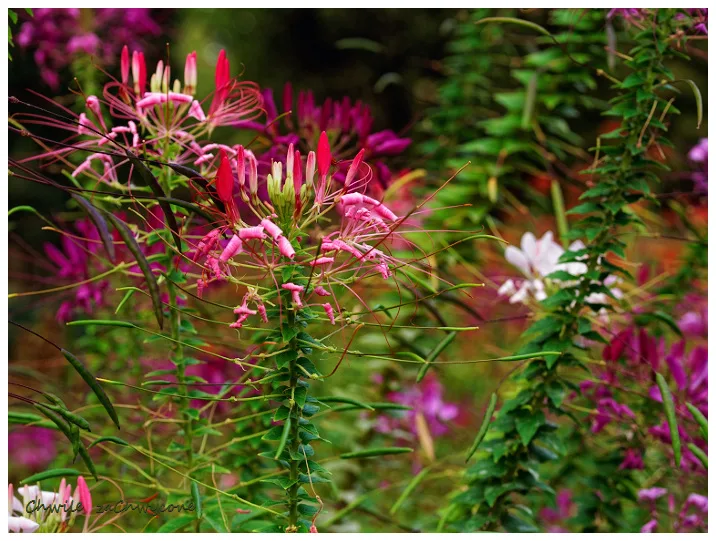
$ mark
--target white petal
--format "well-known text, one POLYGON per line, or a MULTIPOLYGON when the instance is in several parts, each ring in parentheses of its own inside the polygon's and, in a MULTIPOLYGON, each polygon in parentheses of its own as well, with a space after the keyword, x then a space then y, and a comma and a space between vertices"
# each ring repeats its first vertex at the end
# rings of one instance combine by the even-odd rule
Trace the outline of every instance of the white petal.
POLYGON ((535 236, 530 232, 526 232, 522 237, 521 242, 521 246, 522 250, 527 258, 531 260, 537 256, 538 250, 538 243, 535 236))
POLYGON ((519 290, 508 300, 512 304, 523 302, 527 298, 529 291, 529 287, 528 282, 524 282, 521 286, 519 290))
POLYGON ((497 293, 501 296, 514 294, 516 290, 516 287, 513 280, 509 279, 499 288, 497 293))
POLYGON ((31 533, 35 531, 39 528, 39 524, 27 518, 23 517, 8 516, 8 526, 10 531, 17 533, 31 533))
POLYGON ((529 277, 531 276, 530 269, 529 260, 524 252, 513 246, 509 246, 505 251, 505 259, 511 264, 520 270, 525 276, 529 277))

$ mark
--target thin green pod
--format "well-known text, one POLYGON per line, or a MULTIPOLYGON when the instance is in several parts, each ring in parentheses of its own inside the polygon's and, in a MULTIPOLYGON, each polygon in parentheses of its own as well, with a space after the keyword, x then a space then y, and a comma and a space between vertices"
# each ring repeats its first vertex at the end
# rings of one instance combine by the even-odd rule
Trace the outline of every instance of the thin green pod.
POLYGON ((386 447, 382 448, 376 448, 340 454, 340 459, 364 458, 368 458, 381 456, 401 454, 414 452, 414 449, 405 447, 386 447))
POLYGON ((71 353, 64 349, 60 349, 64 356, 73 367, 92 390, 119 430, 120 427, 118 417, 114 408, 111 402, 101 386, 94 376, 89 371, 81 361, 71 353))
POLYGON ((692 453, 697 457, 704 467, 708 470, 708 459, 706 453, 694 444, 692 443, 688 443, 687 446, 692 453))
POLYGON ((699 424, 701 436, 708 441, 708 420, 694 405, 690 403, 686 403, 686 406, 696 422, 699 424))
POLYGON ((320 402, 327 403, 336 403, 349 404, 357 406, 362 409, 365 409, 373 411, 374 409, 371 405, 364 403, 354 399, 344 397, 332 396, 327 396, 316 399, 320 402))
POLYGON ((497 393, 492 393, 490 400, 481 425, 477 435, 466 457, 465 462, 468 462, 477 450, 480 444, 484 438, 488 430, 497 402, 497 393))
POLYGON ((98 481, 98 477, 96 469, 94 464, 87 450, 81 443, 79 446, 78 453, 85 463, 92 474, 96 481, 98 481))
POLYGON ((68 477, 70 476, 75 477, 83 474, 81 472, 75 469, 67 468, 58 468, 41 472, 30 476, 20 481, 20 485, 33 484, 45 480, 60 477, 68 477))
POLYGON ((115 258, 115 253, 113 240, 106 222, 99 211, 88 201, 79 195, 73 193, 71 196, 84 210, 97 229, 101 240, 111 262, 114 262, 115 258))
POLYGON ((123 446, 129 446, 129 443, 122 439, 118 437, 112 436, 104 436, 97 439, 88 445, 87 450, 98 444, 108 442, 114 443, 123 446))
POLYGON ((196 515, 199 520, 202 516, 202 502, 197 482, 193 480, 191 483, 191 492, 195 507, 196 515))
POLYGON ((284 422, 283 430, 281 436, 278 447, 275 454, 274 459, 278 460, 286 445, 290 434, 291 424, 291 418, 287 417, 284 422))
POLYGON ((422 469, 410 482, 403 491, 395 503, 390 510, 390 515, 394 515, 400 508, 405 502, 410 495, 424 478, 430 470, 429 466, 422 469))
POLYGON ((107 326, 129 328, 135 328, 136 326, 132 323, 124 321, 118 320, 76 320, 65 323, 68 326, 86 326, 90 325, 107 326))
POLYGON ((89 422, 87 420, 80 416, 59 405, 45 405, 49 408, 53 410, 62 416, 68 422, 88 431, 91 431, 89 422))
POLYGON ((444 337, 442 341, 430 352, 426 359, 426 363, 421 368, 417 376, 416 382, 420 383, 427 373, 431 365, 444 350, 453 342, 457 335, 457 331, 452 331, 444 337))
POLYGON ((157 280, 152 272, 148 262, 142 252, 131 231, 125 223, 110 213, 104 213, 118 232, 120 236, 134 257, 145 278, 154 307, 155 316, 160 329, 163 329, 163 310, 157 280))
POLYGON ((675 463, 677 468, 681 465, 681 444, 673 399, 667 383, 661 374, 656 373, 656 381, 661 393, 662 401, 667 419, 671 437, 675 463))

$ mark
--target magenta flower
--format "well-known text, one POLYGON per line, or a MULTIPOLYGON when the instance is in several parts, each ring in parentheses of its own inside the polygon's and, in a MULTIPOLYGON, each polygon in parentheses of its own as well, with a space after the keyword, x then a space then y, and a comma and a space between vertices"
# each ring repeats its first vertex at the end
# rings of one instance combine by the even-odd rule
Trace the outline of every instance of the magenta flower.
POLYGON ((698 168, 692 175, 691 177, 694 183, 694 188, 696 192, 708 193, 708 142, 707 138, 702 138, 697 145, 692 148, 689 152, 688 157, 694 166, 698 168))
POLYGON ((11 463, 21 466, 33 471, 39 471, 48 466, 57 455, 56 440, 57 431, 51 429, 39 427, 22 427, 12 430, 8 435, 8 453, 11 463))
POLYGON ((117 53, 123 44, 129 44, 131 48, 139 49, 151 42, 152 38, 161 34, 161 29, 151 16, 149 9, 127 8, 84 10, 92 13, 92 17, 82 16, 80 8, 43 8, 34 10, 34 15, 21 25, 17 38, 17 43, 22 49, 34 50, 34 59, 46 84, 55 90, 59 88, 59 72, 80 55, 92 55, 94 61, 106 66, 114 64, 117 59, 117 53))
MULTIPOLYGON (((92 257, 101 247, 100 238, 96 228, 88 219, 75 221, 74 227, 81 234, 77 236, 63 235, 61 239, 61 249, 52 244, 46 243, 44 247, 46 254, 52 263, 57 267, 56 276, 69 283, 86 281, 94 275, 96 268, 96 263, 92 257)), ((72 298, 62 302, 56 314, 57 320, 63 322, 69 321, 74 313, 92 314, 94 310, 103 304, 104 296, 109 284, 106 280, 85 283, 71 291, 72 298)))
POLYGON ((453 403, 445 402, 443 398, 443 386, 433 373, 429 373, 422 382, 411 387, 404 391, 396 391, 388 393, 387 397, 390 401, 408 406, 413 409, 401 417, 379 416, 376 428, 379 432, 388 433, 401 428, 406 428, 416 437, 418 433, 417 420, 417 415, 421 414, 427 423, 430 433, 434 436, 442 436, 448 433, 449 429, 447 423, 457 418, 459 411, 458 405, 453 403))
POLYGON ((547 531, 551 533, 565 533, 569 531, 563 526, 564 522, 575 515, 577 510, 572 498, 572 492, 567 489, 562 489, 557 493, 556 500, 557 509, 551 508, 543 508, 540 512, 540 517, 547 526, 547 531))
POLYGON ((262 91, 266 113, 266 124, 255 122, 239 122, 235 127, 252 129, 272 138, 271 149, 258 155, 260 172, 265 173, 273 160, 283 162, 290 144, 303 151, 317 147, 317 142, 322 131, 327 134, 325 143, 333 148, 333 159, 338 162, 339 168, 333 177, 338 181, 345 182, 348 169, 348 158, 352 158, 359 149, 365 149, 365 158, 374 169, 372 178, 379 181, 380 185, 385 189, 393 176, 384 159, 401 154, 411 143, 411 139, 401 137, 391 130, 372 132, 373 118, 368 106, 359 101, 353 103, 347 96, 338 102, 327 98, 322 104, 316 104, 312 91, 299 91, 295 101, 291 83, 286 83, 283 94, 283 116, 277 120, 279 114, 271 88, 262 91))

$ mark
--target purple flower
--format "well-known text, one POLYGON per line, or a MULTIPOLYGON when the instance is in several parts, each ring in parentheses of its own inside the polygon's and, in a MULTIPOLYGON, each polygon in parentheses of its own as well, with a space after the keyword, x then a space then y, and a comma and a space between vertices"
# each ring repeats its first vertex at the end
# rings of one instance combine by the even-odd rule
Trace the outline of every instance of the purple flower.
POLYGON ((60 79, 58 72, 68 66, 77 57, 83 55, 92 55, 95 61, 107 66, 117 61, 117 54, 126 43, 131 49, 140 49, 153 37, 161 34, 161 27, 149 16, 149 10, 144 8, 122 9, 106 9, 84 10, 93 14, 89 17, 81 17, 80 9, 52 8, 34 9, 34 16, 28 18, 19 29, 17 41, 20 48, 34 50, 33 56, 43 80, 53 89, 58 89, 60 79))
POLYGON ((427 377, 420 383, 404 391, 389 392, 387 398, 391 401, 409 406, 414 408, 404 416, 399 418, 384 416, 378 417, 376 428, 379 432, 387 433, 400 428, 407 424, 409 429, 414 435, 418 435, 417 419, 418 413, 423 416, 432 435, 437 436, 445 435, 449 430, 446 423, 456 418, 460 412, 457 404, 445 402, 443 398, 443 388, 437 377, 430 372, 427 377))
POLYGON ((542 519, 548 526, 547 530, 552 533, 566 533, 568 530, 559 525, 576 514, 576 507, 572 499, 572 492, 567 489, 561 489, 556 496, 556 509, 552 508, 544 508, 539 512, 542 519))
POLYGON ((656 519, 652 519, 644 525, 641 529, 641 533, 653 533, 656 529, 658 525, 658 521, 656 519))
POLYGON ((593 433, 598 433, 608 424, 614 420, 629 418, 634 419, 635 415, 631 409, 627 406, 617 402, 612 398, 603 398, 597 401, 597 413, 594 418, 591 429, 593 433))
POLYGON ((612 8, 607 14, 607 19, 611 19, 617 16, 624 18, 627 22, 632 22, 635 20, 642 19, 644 16, 644 10, 641 8, 612 8))
POLYGON ((700 311, 691 311, 684 314, 678 321, 678 325, 682 332, 688 335, 704 337, 708 337, 708 313, 707 308, 705 305, 700 311))
POLYGON ((649 501, 653 502, 665 495, 668 491, 664 488, 658 487, 653 487, 651 488, 639 490, 638 495, 639 501, 649 501))
POLYGON ((619 467, 620 470, 625 469, 644 470, 644 464, 641 452, 634 448, 630 448, 625 451, 624 458, 622 462, 619 467))
MULTIPOLYGON (((69 282, 82 282, 91 278, 95 271, 91 257, 101 247, 100 238, 96 228, 89 220, 84 219, 75 222, 75 229, 80 233, 79 238, 64 234, 61 240, 61 249, 50 243, 45 243, 44 247, 46 255, 57 268, 56 276, 69 282)), ((95 308, 103 304, 104 294, 108 286, 108 281, 97 281, 84 284, 72 290, 74 294, 73 298, 62 302, 56 315, 57 321, 64 322, 69 320, 75 311, 91 315, 95 308)))
POLYGON ((365 160, 370 163, 373 176, 384 189, 394 175, 381 158, 399 155, 411 144, 411 139, 401 137, 389 129, 372 133, 373 118, 369 106, 360 101, 352 102, 347 96, 340 100, 326 99, 322 104, 316 103, 312 91, 299 91, 295 97, 291 84, 287 83, 284 88, 282 99, 282 114, 277 106, 272 88, 262 90, 267 123, 247 122, 237 122, 234 127, 258 131, 271 138, 273 143, 268 151, 257 155, 259 162, 259 177, 265 177, 272 160, 284 163, 289 143, 303 151, 315 149, 321 132, 326 131, 334 158, 338 163, 338 169, 333 178, 340 182, 344 181, 352 157, 361 149, 365 149, 365 160))
POLYGON ((695 191, 707 193, 708 189, 708 142, 707 138, 702 138, 697 145, 690 150, 688 156, 689 160, 699 169, 692 174, 695 191))
POLYGON ((57 432, 51 429, 39 427, 22 427, 9 433, 8 438, 8 451, 11 464, 19 464, 33 471, 38 471, 47 467, 57 455, 56 442, 56 436, 57 432))

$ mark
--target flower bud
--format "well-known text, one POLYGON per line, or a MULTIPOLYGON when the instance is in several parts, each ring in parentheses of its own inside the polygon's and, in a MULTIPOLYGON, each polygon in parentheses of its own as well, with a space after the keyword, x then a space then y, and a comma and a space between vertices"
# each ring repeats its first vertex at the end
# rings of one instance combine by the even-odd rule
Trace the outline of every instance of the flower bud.
POLYGON ((215 183, 218 195, 222 202, 227 203, 232 200, 234 181, 230 163, 225 152, 222 148, 219 153, 220 159, 220 164, 216 175, 216 179, 215 183))
POLYGON ((320 176, 322 177, 327 175, 331 164, 331 155, 330 146, 326 132, 324 130, 319 137, 317 152, 318 171, 320 176))
POLYGON ((143 53, 134 50, 132 58, 132 73, 134 84, 134 89, 137 99, 141 99, 144 94, 146 86, 146 66, 143 53))
POLYGON ((316 163, 316 156, 315 152, 311 151, 307 155, 306 170, 306 185, 311 186, 313 185, 313 181, 315 173, 316 163))
POLYGON ((184 93, 194 95, 197 85, 197 54, 195 50, 192 53, 188 54, 185 62, 184 83, 184 93))
POLYGON ((127 45, 124 45, 123 49, 122 49, 120 65, 121 67, 121 80, 123 85, 127 85, 129 78, 129 70, 130 68, 129 53, 127 45))
POLYGON ((352 182, 355 177, 362 162, 363 157, 365 153, 365 149, 361 149, 354 159, 350 166, 346 176, 345 183, 345 187, 350 187, 352 182))
POLYGON ((243 189, 245 182, 245 169, 246 171, 245 162, 245 153, 244 148, 241 144, 236 147, 236 161, 237 175, 240 187, 243 189))

